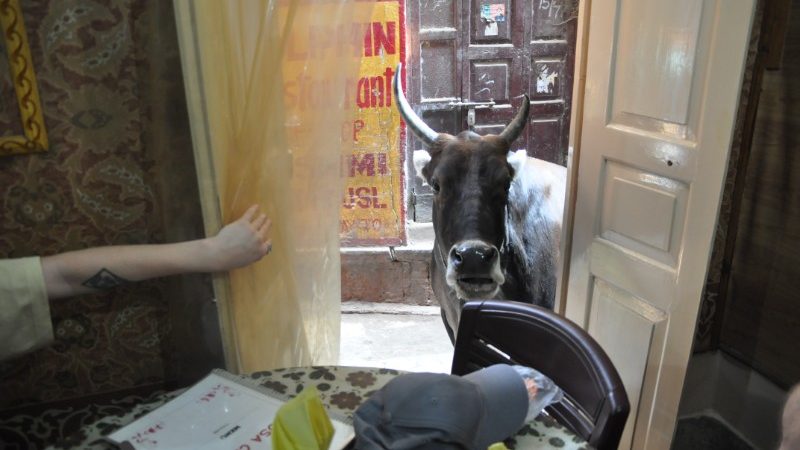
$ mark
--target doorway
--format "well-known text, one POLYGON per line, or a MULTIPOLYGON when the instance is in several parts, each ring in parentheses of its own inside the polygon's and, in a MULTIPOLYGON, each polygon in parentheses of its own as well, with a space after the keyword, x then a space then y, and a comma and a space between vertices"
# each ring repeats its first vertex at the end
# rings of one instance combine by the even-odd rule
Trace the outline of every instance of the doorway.
MULTIPOLYGON (((578 0, 420 0, 403 3, 405 42, 406 95, 419 116, 436 131, 454 134, 470 129, 480 134, 499 133, 517 112, 523 93, 531 98, 531 112, 523 135, 514 143, 513 149, 526 148, 530 156, 565 166, 567 162, 577 34, 578 0)), ((403 144, 406 194, 405 245, 390 248, 388 259, 382 248, 348 248, 342 252, 342 301, 372 301, 419 305, 435 305, 428 277, 433 235, 431 221, 432 189, 414 173, 412 153, 423 146, 410 132, 403 144)))
MULTIPOLYGON (((530 156, 566 166, 575 56, 578 7, 578 0, 422 0, 407 3, 407 23, 409 39, 407 96, 419 116, 436 131, 454 134, 469 129, 481 134, 499 133, 511 119, 519 107, 522 94, 528 94, 531 101, 531 113, 524 133, 515 143, 513 149, 527 149, 530 156)), ((415 176, 410 155, 423 146, 417 139, 408 135, 406 165, 409 194, 408 218, 416 222, 430 222, 432 190, 415 176)))

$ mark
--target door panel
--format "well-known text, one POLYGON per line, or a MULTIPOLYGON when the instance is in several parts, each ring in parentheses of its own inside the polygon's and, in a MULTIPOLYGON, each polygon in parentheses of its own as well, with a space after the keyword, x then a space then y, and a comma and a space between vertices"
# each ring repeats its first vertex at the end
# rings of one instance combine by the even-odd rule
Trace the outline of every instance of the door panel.
POLYGON ((689 186, 682 182, 614 162, 608 162, 603 182, 604 187, 601 200, 604 205, 600 219, 599 236, 634 252, 639 258, 648 258, 663 263, 673 271, 678 261, 689 186))
POLYGON ((470 82, 468 86, 470 90, 468 98, 478 102, 497 100, 507 100, 510 96, 510 72, 512 68, 512 62, 509 58, 505 60, 483 61, 471 61, 470 74, 470 82))
POLYGON ((452 41, 444 40, 429 40, 422 44, 420 51, 421 58, 424 62, 421 66, 421 75, 423 81, 420 85, 420 102, 433 106, 444 101, 446 105, 458 96, 456 81, 457 76, 454 71, 456 56, 456 51, 452 41))
POLYGON ((625 383, 632 407, 621 448, 669 449, 672 436, 710 251, 735 116, 754 1, 687 0, 665 3, 659 0, 594 0, 591 9, 583 122, 568 289, 566 316, 584 325, 609 353, 625 383))
MULTIPOLYGON (((668 315, 662 310, 653 307, 651 303, 622 290, 596 277, 594 281, 592 304, 589 332, 605 346, 616 348, 625 347, 630 354, 623 361, 615 363, 625 385, 631 406, 630 417, 637 417, 640 403, 648 404, 641 401, 642 385, 645 380, 648 366, 658 365, 661 355, 658 351, 650 352, 650 348, 658 349, 663 347, 668 315), (618 330, 626 330, 619 334, 618 330)), ((628 426, 622 438, 622 443, 630 443, 633 428, 628 426)), ((625 444, 619 448, 625 448, 630 444, 625 444)))

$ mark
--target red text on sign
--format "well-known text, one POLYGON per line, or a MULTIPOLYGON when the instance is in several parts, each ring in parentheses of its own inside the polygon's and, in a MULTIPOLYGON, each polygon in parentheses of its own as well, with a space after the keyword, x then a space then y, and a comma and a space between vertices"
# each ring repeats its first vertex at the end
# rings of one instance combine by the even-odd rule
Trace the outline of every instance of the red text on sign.
POLYGON ((347 192, 343 201, 343 207, 347 209, 352 209, 356 207, 363 209, 367 209, 371 208, 378 209, 388 208, 386 204, 380 202, 378 194, 378 188, 374 186, 372 187, 365 187, 351 187, 347 189, 347 192))

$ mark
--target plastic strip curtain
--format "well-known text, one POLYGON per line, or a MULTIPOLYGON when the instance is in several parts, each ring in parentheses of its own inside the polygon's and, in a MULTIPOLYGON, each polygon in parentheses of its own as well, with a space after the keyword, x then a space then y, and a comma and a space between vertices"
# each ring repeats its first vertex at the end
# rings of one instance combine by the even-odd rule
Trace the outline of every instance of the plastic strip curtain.
POLYGON ((368 21, 370 8, 356 8, 355 0, 270 1, 266 0, 202 0, 175 5, 191 9, 197 50, 202 68, 202 93, 215 176, 223 219, 226 223, 237 218, 250 204, 259 203, 272 220, 273 252, 262 261, 251 266, 231 272, 228 299, 220 307, 228 361, 229 368, 243 372, 299 365, 336 363, 338 358, 340 307, 339 208, 344 180, 341 162, 346 149, 342 137, 342 126, 349 120, 344 103, 346 81, 357 78, 359 65, 358 50, 364 32, 357 31, 368 21))

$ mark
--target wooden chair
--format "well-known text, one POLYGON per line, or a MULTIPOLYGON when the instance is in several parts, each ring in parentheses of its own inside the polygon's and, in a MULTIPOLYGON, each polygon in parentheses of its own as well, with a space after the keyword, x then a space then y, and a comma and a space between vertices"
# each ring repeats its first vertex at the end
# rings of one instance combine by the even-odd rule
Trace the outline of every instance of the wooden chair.
POLYGON ((615 368, 604 351, 590 335, 574 323, 552 311, 533 305, 509 301, 484 300, 467 302, 463 308, 456 337, 452 374, 463 375, 496 363, 518 364, 536 369, 552 379, 565 393, 565 400, 546 408, 547 413, 599 450, 617 449, 629 411, 629 402, 621 380, 615 368))

